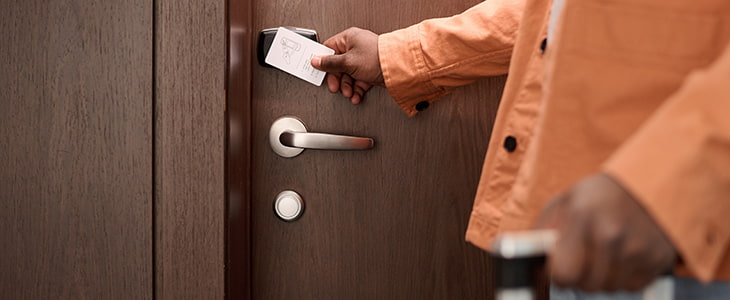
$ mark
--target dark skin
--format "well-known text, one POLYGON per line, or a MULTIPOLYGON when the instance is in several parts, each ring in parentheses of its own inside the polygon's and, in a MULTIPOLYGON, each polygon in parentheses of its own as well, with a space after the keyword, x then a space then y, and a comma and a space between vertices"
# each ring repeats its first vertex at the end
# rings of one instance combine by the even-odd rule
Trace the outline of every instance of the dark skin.
MULTIPOLYGON (((661 229, 626 188, 606 174, 598 173, 579 182, 566 192, 550 201, 541 214, 537 223, 537 228, 552 228, 558 231, 559 239, 548 259, 552 282, 561 287, 575 287, 587 291, 611 291, 624 290, 635 291, 644 287, 661 274, 671 269, 677 259, 677 252, 661 229)), ((324 44, 336 51, 335 55, 314 58, 312 64, 315 68, 328 72, 327 83, 329 90, 334 93, 339 92, 354 104, 360 103, 365 93, 374 85, 383 85, 383 76, 379 59, 377 34, 358 28, 350 28, 328 39, 324 44)))
POLYGON ((368 90, 374 85, 384 85, 378 52, 378 35, 370 31, 352 27, 330 38, 322 44, 335 50, 336 55, 315 57, 312 61, 312 65, 317 69, 328 72, 327 77, 327 85, 330 92, 335 93, 339 92, 354 104, 359 104, 368 90))
POLYGON ((549 258, 549 268, 554 284, 564 287, 577 287, 586 291, 612 291, 621 290, 636 291, 646 286, 663 273, 671 269, 677 258, 677 252, 667 237, 647 212, 627 190, 606 174, 599 173, 581 181, 564 194, 553 199, 543 211, 537 224, 537 228, 553 228, 557 230, 559 238, 549 258))

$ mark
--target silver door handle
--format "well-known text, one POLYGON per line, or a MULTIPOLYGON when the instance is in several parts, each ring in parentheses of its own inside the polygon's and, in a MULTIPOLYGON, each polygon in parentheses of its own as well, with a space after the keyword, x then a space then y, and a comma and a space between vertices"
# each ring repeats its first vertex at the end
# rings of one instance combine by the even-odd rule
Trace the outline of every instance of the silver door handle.
POLYGON ((286 131, 281 134, 279 140, 284 146, 308 149, 333 150, 365 150, 373 148, 374 142, 372 138, 367 138, 319 133, 297 132, 286 131))
POLYGON ((269 135, 269 140, 273 151, 283 157, 294 157, 298 155, 306 149, 331 150, 367 150, 373 148, 374 142, 372 138, 339 135, 322 133, 309 133, 302 121, 297 118, 289 116, 285 116, 278 119, 272 124, 269 135))

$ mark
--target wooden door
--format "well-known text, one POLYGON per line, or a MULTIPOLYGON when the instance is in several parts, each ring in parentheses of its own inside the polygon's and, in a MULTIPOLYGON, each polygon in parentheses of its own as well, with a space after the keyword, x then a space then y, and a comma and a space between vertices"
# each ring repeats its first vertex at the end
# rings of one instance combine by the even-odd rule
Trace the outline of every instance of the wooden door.
POLYGON ((100 299, 114 297, 136 299, 153 298, 152 167, 152 2, 141 0, 115 2, 80 0, 76 1, 2 1, 0 12, 0 148, 0 297, 6 299, 100 299))
POLYGON ((225 123, 226 0, 152 0, 102 1, 91 0, 25 1, 1 0, 0 9, 0 145, 0 299, 220 299, 224 297, 225 123))
POLYGON ((231 57, 232 75, 230 83, 231 137, 229 175, 242 174, 236 169, 251 167, 251 183, 228 182, 233 190, 244 191, 250 186, 251 194, 242 196, 232 191, 229 209, 229 258, 231 295, 238 295, 235 289, 249 279, 253 299, 490 299, 493 292, 494 267, 486 253, 465 242, 464 236, 504 77, 490 78, 457 90, 414 118, 408 118, 397 106, 384 88, 375 88, 368 93, 363 104, 354 107, 345 99, 275 69, 264 68, 253 62, 251 74, 239 73, 247 67, 239 59, 250 59, 255 44, 238 41, 250 29, 249 37, 263 29, 281 26, 295 26, 317 30, 323 40, 352 25, 382 33, 407 26, 428 18, 454 15, 477 3, 473 0, 445 1, 372 1, 314 0, 310 1, 256 0, 249 2, 231 1, 231 57), (375 149, 350 152, 308 150, 294 158, 280 158, 270 148, 268 138, 269 126, 284 114, 300 117, 311 131, 370 137, 375 140, 375 149), (273 213, 274 198, 282 190, 295 190, 306 202, 305 214, 295 222, 282 222, 273 213), (250 150, 241 150, 235 138, 250 139, 250 150), (241 199, 250 199, 250 207, 241 204, 241 199), (250 100, 244 93, 250 88, 250 100), (248 273, 238 268, 251 268, 248 273), (250 125, 243 120, 251 118, 250 125))

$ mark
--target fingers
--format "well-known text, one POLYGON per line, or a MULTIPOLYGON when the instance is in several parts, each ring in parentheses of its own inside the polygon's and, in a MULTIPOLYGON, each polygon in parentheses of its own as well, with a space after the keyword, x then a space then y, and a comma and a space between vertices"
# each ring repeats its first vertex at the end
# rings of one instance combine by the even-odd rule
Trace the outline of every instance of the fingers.
POLYGON ((657 225, 625 188, 603 175, 588 177, 580 182, 565 196, 559 197, 549 204, 539 218, 538 226, 557 228, 559 237, 550 255, 549 266, 553 281, 556 285, 576 287, 589 291, 639 290, 649 283, 664 270, 671 268, 677 256, 676 250, 657 225))
POLYGON ((335 55, 318 56, 311 59, 311 65, 316 69, 327 72, 327 85, 330 92, 334 93, 339 92, 354 104, 359 104, 367 91, 371 88, 373 83, 380 84, 384 81, 380 67, 377 49, 378 35, 373 32, 353 27, 335 35, 322 44, 335 50, 335 55))
POLYGON ((348 69, 346 66, 346 56, 352 46, 354 46, 347 42, 351 39, 351 36, 355 35, 359 28, 351 28, 337 34, 326 40, 323 44, 324 45, 334 50, 336 54, 334 55, 317 56, 312 59, 311 63, 313 67, 319 70, 327 72, 344 72, 348 73, 348 69))
POLYGON ((336 93, 340 91, 340 87, 341 75, 338 73, 330 73, 332 74, 327 74, 326 78, 327 82, 328 90, 332 93, 336 93))
POLYGON ((569 194, 563 194, 550 201, 543 209, 534 227, 538 229, 552 229, 560 227, 561 224, 564 219, 565 209, 568 205, 569 194))
POLYGON ((644 237, 640 240, 632 240, 625 243, 617 253, 623 258, 624 263, 620 264, 622 268, 618 269, 618 276, 623 279, 617 286, 629 291, 637 291, 645 287, 662 274, 666 267, 661 267, 667 265, 667 262, 655 253, 647 254, 642 254, 648 249, 655 248, 657 243, 647 242, 651 238, 644 237))
POLYGON ((639 291, 649 285, 654 279, 654 277, 642 276, 641 273, 628 274, 631 279, 627 281, 624 289, 631 292, 635 292, 639 291))
POLYGON ((560 230, 558 241, 550 256, 550 272, 553 282, 558 286, 564 287, 571 286, 576 286, 581 280, 588 262, 587 259, 587 250, 584 237, 584 229, 580 226, 571 226, 560 230))
POLYGON ((537 228, 550 228, 557 229, 559 238, 550 254, 549 268, 552 279, 555 284, 562 287, 569 286, 574 286, 578 284, 582 278, 587 259, 587 251, 584 237, 585 231, 583 226, 576 226, 579 220, 572 219, 570 213, 571 195, 568 193, 555 198, 546 205, 541 214, 536 225, 537 228))
POLYGON ((346 73, 356 80, 363 81, 373 84, 384 84, 384 80, 379 58, 378 45, 379 36, 371 31, 355 28, 350 28, 336 35, 324 42, 324 45, 335 50, 335 55, 329 55, 313 57, 311 63, 314 68, 331 73, 346 73))
POLYGON ((591 253, 590 258, 585 261, 591 266, 586 272, 585 276, 582 276, 579 286, 583 287, 583 289, 590 292, 594 292, 606 288, 610 290, 609 283, 613 272, 611 266, 617 262, 614 261, 615 255, 611 254, 616 250, 608 247, 602 247, 597 243, 594 242, 589 248, 591 253))
POLYGON ((316 69, 323 71, 321 65, 321 61, 324 56, 316 56, 311 59, 311 65, 316 69))
POLYGON ((347 42, 353 34, 357 31, 363 29, 352 27, 341 32, 331 37, 324 42, 322 44, 330 48, 335 50, 338 54, 347 52, 348 48, 348 44, 347 42))
POLYGON ((343 96, 348 99, 352 97, 353 93, 353 78, 346 74, 343 74, 341 77, 340 86, 340 90, 343 96))
POLYGON ((361 81, 355 81, 354 87, 353 94, 352 98, 350 99, 352 104, 359 104, 362 100, 364 96, 364 95, 372 86, 371 84, 361 81))
POLYGON ((347 58, 347 54, 337 54, 333 55, 318 56, 311 59, 311 65, 316 69, 330 73, 342 73, 340 72, 348 73, 349 69, 346 63, 347 58))
POLYGON ((349 75, 340 73, 327 74, 326 80, 328 89, 331 93, 341 92, 344 97, 350 99, 352 104, 360 104, 365 94, 372 86, 371 84, 361 81, 353 80, 349 75))

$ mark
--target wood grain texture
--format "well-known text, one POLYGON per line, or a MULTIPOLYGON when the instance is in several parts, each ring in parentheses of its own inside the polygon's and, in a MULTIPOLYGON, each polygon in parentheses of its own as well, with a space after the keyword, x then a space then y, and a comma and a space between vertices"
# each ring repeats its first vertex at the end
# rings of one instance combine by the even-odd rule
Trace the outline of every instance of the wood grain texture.
POLYGON ((5 299, 100 299, 111 298, 152 299, 152 116, 152 7, 151 2, 142 0, 112 1, 79 0, 75 1, 3 1, 0 11, 0 173, 0 296, 5 299))
POLYGON ((225 208, 224 163, 226 41, 225 0, 157 0, 156 5, 156 67, 155 82, 156 92, 155 107, 156 113, 155 128, 156 144, 155 148, 156 178, 155 196, 156 248, 156 296, 160 299, 221 299, 224 295, 224 226, 225 208))
MULTIPOLYGON (((494 292, 494 267, 486 253, 465 242, 464 235, 490 134, 505 77, 489 78, 457 90, 414 118, 407 118, 383 88, 375 88, 369 92, 363 104, 354 106, 340 96, 329 94, 324 87, 316 87, 276 70, 254 66, 253 73, 252 185, 253 299, 491 299, 494 292), (287 159, 276 156, 269 147, 267 132, 272 122, 283 114, 301 117, 311 131, 372 137, 376 140, 375 149, 362 152, 346 152, 308 150, 296 158, 287 159), (293 189, 302 195, 307 206, 303 218, 287 224, 277 219, 272 211, 273 198, 283 189, 293 189)), ((368 28, 378 33, 408 26, 426 18, 456 14, 473 5, 475 1, 430 2, 426 5, 419 1, 338 1, 324 0, 302 1, 259 1, 254 2, 254 31, 284 25, 316 29, 324 39, 350 26, 368 28)))

